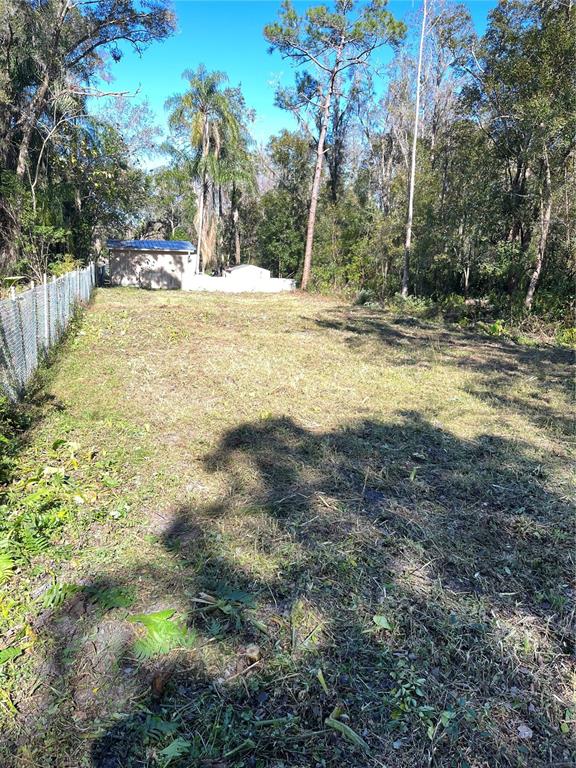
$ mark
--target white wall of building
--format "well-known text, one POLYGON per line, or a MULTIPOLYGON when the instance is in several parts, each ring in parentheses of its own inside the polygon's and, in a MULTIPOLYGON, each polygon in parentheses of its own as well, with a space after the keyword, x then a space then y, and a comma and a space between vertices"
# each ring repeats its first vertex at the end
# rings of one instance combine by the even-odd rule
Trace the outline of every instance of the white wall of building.
POLYGON ((272 278, 270 271, 253 265, 239 265, 225 271, 223 276, 216 277, 198 273, 198 255, 172 251, 129 249, 115 249, 110 251, 109 260, 109 271, 111 285, 140 287, 150 289, 180 289, 190 291, 204 291, 234 293, 250 292, 275 293, 295 290, 295 283, 292 279, 272 278))
POLYGON ((196 254, 190 254, 183 252, 168 251, 127 249, 125 250, 111 250, 109 256, 109 271, 110 281, 112 285, 139 287, 153 289, 182 289, 188 278, 194 275, 198 270, 198 258, 196 254))
POLYGON ((294 280, 283 278, 273 278, 263 279, 258 276, 254 277, 249 275, 238 278, 234 276, 216 277, 203 274, 199 274, 187 277, 183 285, 183 290, 194 291, 203 291, 233 293, 274 293, 294 291, 296 287, 294 280))

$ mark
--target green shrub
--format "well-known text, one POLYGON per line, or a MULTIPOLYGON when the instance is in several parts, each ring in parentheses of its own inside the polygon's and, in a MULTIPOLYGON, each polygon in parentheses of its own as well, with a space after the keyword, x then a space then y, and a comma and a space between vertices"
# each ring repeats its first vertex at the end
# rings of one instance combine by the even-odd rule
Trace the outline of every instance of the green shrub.
POLYGON ((387 302, 388 308, 403 314, 418 316, 428 316, 435 310, 435 306, 433 300, 425 297, 415 296, 410 296, 403 298, 400 294, 396 294, 387 302))
POLYGON ((5 396, 0 396, 0 485, 4 485, 10 480, 14 464, 14 459, 17 447, 17 443, 18 433, 24 429, 27 425, 28 419, 24 411, 10 403, 5 396))
POLYGON ((365 289, 361 289, 357 294, 354 303, 357 306, 361 306, 373 303, 375 302, 375 297, 372 291, 365 289))
POLYGON ((58 260, 53 262, 50 266, 50 273, 55 276, 60 276, 76 269, 80 266, 80 262, 73 257, 72 255, 67 253, 58 258, 58 260))
POLYGON ((576 348, 576 327, 571 327, 567 328, 561 328, 557 331, 556 336, 556 342, 561 345, 567 346, 571 348, 576 348))
POLYGON ((499 337, 505 335, 507 331, 504 321, 499 318, 492 323, 486 326, 486 331, 492 336, 499 337))
POLYGON ((450 293, 441 300, 442 307, 446 310, 463 310, 466 306, 466 301, 465 297, 459 294, 454 293, 450 293))

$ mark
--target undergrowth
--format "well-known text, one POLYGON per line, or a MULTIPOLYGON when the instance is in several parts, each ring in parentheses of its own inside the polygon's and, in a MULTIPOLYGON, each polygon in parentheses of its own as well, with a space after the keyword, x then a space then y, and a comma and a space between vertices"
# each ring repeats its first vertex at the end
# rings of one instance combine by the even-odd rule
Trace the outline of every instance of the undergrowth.
POLYGON ((517 344, 533 346, 543 343, 576 349, 576 319, 573 308, 563 308, 554 312, 528 313, 524 308, 522 302, 503 301, 502 297, 492 297, 468 298, 459 294, 449 294, 437 300, 431 298, 412 295, 404 298, 399 294, 382 300, 369 290, 361 290, 355 297, 355 305, 378 308, 383 307, 388 311, 397 315, 432 321, 442 321, 463 329, 476 330, 487 335, 511 340, 517 344))

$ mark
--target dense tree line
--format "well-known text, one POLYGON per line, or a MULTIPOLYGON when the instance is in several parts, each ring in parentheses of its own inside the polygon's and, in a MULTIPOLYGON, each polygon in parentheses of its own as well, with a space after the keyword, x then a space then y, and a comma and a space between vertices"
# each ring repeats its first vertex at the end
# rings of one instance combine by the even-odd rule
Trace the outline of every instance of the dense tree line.
POLYGON ((318 290, 339 291, 380 299, 400 292, 439 300, 475 297, 561 316, 573 298, 576 170, 576 10, 571 0, 501 0, 489 16, 485 34, 478 38, 466 7, 447 0, 428 0, 406 26, 391 15, 382 0, 359 4, 348 0, 311 8, 300 16, 288 1, 263 32, 268 43, 294 66, 294 87, 278 89, 275 103, 295 115, 299 129, 274 136, 261 148, 250 139, 251 113, 239 88, 228 84, 226 74, 200 68, 185 71, 185 88, 167 100, 170 133, 164 144, 166 164, 145 175, 132 163, 130 137, 120 120, 90 118, 85 108, 92 82, 104 63, 103 50, 118 57, 120 39, 139 48, 170 33, 173 22, 162 2, 132 4, 128 0, 88 3, 49 0, 23 5, 9 1, 2 6, 5 19, 0 67, 0 144, 2 164, 1 245, 5 267, 35 251, 56 259, 65 250, 85 259, 98 232, 190 238, 198 243, 204 269, 213 270, 231 262, 252 261, 318 290), (388 51, 385 72, 379 50, 388 51))
POLYGON ((146 181, 134 164, 130 143, 131 127, 138 122, 134 107, 119 109, 111 120, 95 116, 87 110, 87 99, 104 96, 96 87, 105 74, 109 63, 122 57, 122 43, 141 51, 153 41, 165 38, 174 29, 174 19, 164 0, 3 0, 0 4, 0 269, 4 272, 23 271, 40 278, 50 262, 88 258, 94 247, 97 231, 121 227, 142 206, 146 181))
MULTIPOLYGON (((576 9, 568 2, 503 0, 490 15, 486 34, 478 40, 465 7, 438 2, 430 7, 425 34, 415 178, 414 236, 408 268, 408 292, 438 298, 452 293, 464 296, 493 294, 523 301, 530 307, 535 295, 550 303, 567 304, 573 291, 574 251, 571 223, 574 215, 576 124, 576 9)), ((364 67, 356 78, 342 85, 331 113, 326 148, 327 171, 321 192, 311 281, 317 288, 367 290, 378 296, 401 291, 414 125, 418 41, 409 39, 395 52, 384 95, 375 88, 377 76, 364 67)), ((302 269, 304 216, 295 214, 291 231, 287 212, 305 208, 301 186, 289 188, 285 183, 305 161, 304 133, 274 138, 267 149, 275 181, 257 202, 263 211, 254 256, 272 267, 284 262, 284 272, 298 276, 302 269), (277 198, 283 198, 277 218, 269 212, 277 198), (278 153, 278 145, 292 144, 292 152, 278 153)), ((301 171, 311 184, 314 152, 318 145, 319 130, 311 139, 307 173, 301 171)))

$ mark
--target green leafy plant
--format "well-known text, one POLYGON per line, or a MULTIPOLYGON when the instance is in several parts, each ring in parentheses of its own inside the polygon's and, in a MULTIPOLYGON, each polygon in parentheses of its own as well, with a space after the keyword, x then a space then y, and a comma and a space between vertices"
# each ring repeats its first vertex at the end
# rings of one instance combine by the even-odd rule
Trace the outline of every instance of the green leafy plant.
POLYGON ((556 335, 556 342, 561 345, 566 346, 573 348, 576 347, 576 327, 571 327, 569 328, 563 328, 559 330, 556 335))
POLYGON ((61 606, 65 601, 69 597, 76 593, 80 588, 78 585, 70 583, 59 583, 57 582, 50 587, 44 594, 43 599, 43 605, 48 608, 55 608, 61 606))
POLYGON ((339 732, 354 745, 365 751, 369 751, 369 746, 365 740, 360 736, 349 726, 345 723, 335 718, 330 717, 325 719, 325 725, 339 732))
POLYGON ((121 587, 111 587, 107 588, 98 588, 90 591, 90 596, 91 600, 99 605, 105 610, 110 610, 114 608, 128 608, 134 603, 135 597, 132 591, 121 587))
POLYGON ((362 288, 364 289, 359 290, 354 300, 354 304, 357 306, 361 306, 368 305, 376 300, 372 291, 362 288))
POLYGON ((0 650, 0 665, 2 665, 13 659, 17 658, 24 652, 23 648, 17 647, 11 647, 0 650))
MULTIPOLYGON (((204 607, 203 610, 207 612, 217 611, 225 616, 229 620, 221 623, 217 620, 217 626, 219 634, 226 629, 232 621, 235 628, 240 630, 246 609, 253 609, 255 606, 253 597, 249 594, 240 590, 232 590, 225 588, 219 588, 216 596, 205 593, 201 593, 194 601, 204 607)), ((252 617, 249 617, 249 621, 261 631, 266 632, 265 626, 252 617)))
POLYGON ((396 682, 390 693, 391 713, 391 720, 403 731, 407 730, 410 717, 415 716, 422 720, 427 728, 428 734, 435 724, 433 718, 436 711, 434 707, 423 704, 425 679, 417 674, 413 667, 401 658, 397 664, 396 669, 391 672, 390 676, 396 682))
POLYGON ((196 641, 196 633, 182 623, 172 620, 175 610, 170 609, 150 614, 139 614, 129 617, 130 622, 140 624, 144 631, 134 642, 132 650, 136 658, 140 660, 167 653, 178 648, 192 648, 196 641))
POLYGON ((15 564, 13 559, 8 549, 9 543, 10 542, 4 541, 0 543, 0 585, 8 581, 12 574, 15 564))
POLYGON ((392 626, 390 622, 385 615, 374 615, 372 619, 373 622, 378 629, 383 629, 388 631, 392 631, 392 626))
POLYGON ((163 764, 164 768, 169 765, 171 761, 178 758, 188 753, 192 743, 184 738, 178 737, 171 742, 168 746, 163 749, 158 753, 165 761, 163 764))
POLYGON ((499 337, 505 335, 506 329, 504 321, 500 319, 498 319, 486 327, 487 332, 492 336, 499 337))
POLYGON ((560 725, 560 729, 562 733, 566 734, 570 733, 572 727, 576 722, 576 709, 566 708, 565 710, 564 717, 560 725))
POLYGON ((48 550, 60 530, 76 511, 80 497, 74 481, 70 473, 79 467, 78 444, 59 439, 53 442, 47 453, 50 460, 49 464, 36 463, 22 467, 19 475, 4 487, 0 509, 0 583, 7 581, 16 564, 25 563, 48 550))
POLYGON ((179 725, 175 722, 166 720, 160 716, 148 713, 144 722, 142 729, 145 734, 147 740, 151 740, 158 741, 166 736, 173 734, 177 729, 179 725))

